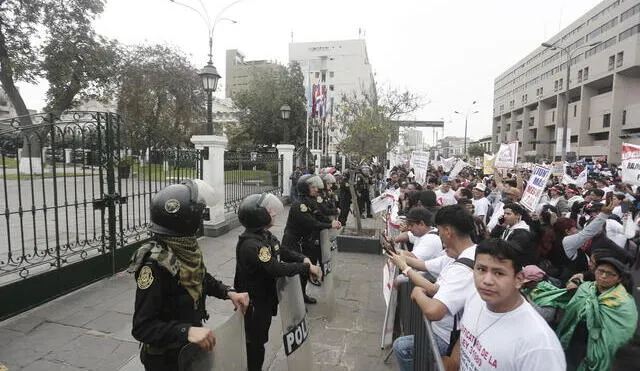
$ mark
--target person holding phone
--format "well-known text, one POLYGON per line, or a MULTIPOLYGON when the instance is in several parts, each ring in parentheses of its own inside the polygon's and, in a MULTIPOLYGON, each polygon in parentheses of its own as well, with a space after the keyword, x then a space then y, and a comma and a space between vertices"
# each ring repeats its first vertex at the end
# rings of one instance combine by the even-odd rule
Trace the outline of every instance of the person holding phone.
POLYGON ((438 235, 438 231, 433 225, 433 215, 430 211, 423 207, 414 207, 406 214, 405 219, 406 226, 408 231, 395 238, 394 242, 408 242, 413 244, 413 248, 412 252, 403 251, 402 254, 424 261, 434 258, 443 254, 443 250, 442 243, 438 235))

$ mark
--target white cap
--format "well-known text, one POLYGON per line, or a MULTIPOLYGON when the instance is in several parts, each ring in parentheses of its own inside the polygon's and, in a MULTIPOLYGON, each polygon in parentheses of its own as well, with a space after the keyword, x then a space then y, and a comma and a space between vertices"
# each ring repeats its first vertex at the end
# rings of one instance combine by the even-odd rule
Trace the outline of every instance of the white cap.
POLYGON ((487 191, 486 190, 486 185, 483 183, 477 183, 474 188, 475 189, 477 189, 483 192, 487 191))

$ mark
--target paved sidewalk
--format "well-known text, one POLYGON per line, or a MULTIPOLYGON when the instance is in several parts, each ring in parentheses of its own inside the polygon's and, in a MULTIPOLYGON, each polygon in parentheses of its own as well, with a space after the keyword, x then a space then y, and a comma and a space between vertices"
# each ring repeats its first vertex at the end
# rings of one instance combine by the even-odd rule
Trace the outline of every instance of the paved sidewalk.
MULTIPOLYGON (((136 284, 132 277, 125 273, 120 273, 0 323, 0 364, 4 364, 10 371, 99 370, 143 370, 137 356, 139 343, 131 337, 131 322, 136 284)), ((381 370, 397 370, 395 364, 383 364, 384 355, 380 348, 380 332, 384 315, 384 303, 381 292, 381 270, 383 258, 377 255, 336 253, 336 308, 333 320, 329 323, 323 315, 323 302, 308 306, 308 320, 316 370, 381 370)), ((206 264, 215 276, 228 284, 232 284, 235 267, 235 245, 242 228, 237 228, 219 238, 201 238, 206 264)), ((272 324, 264 370, 286 370, 286 360, 281 340, 281 322, 276 316, 272 324)), ((226 320, 233 312, 232 303, 208 297, 206 306, 211 317, 206 326, 215 327, 226 320)), ((288 211, 288 207, 272 230, 280 238, 288 211)), ((321 296, 318 288, 311 286, 309 291, 312 295, 321 296)), ((365 226, 374 224, 371 219, 364 219, 365 226)))

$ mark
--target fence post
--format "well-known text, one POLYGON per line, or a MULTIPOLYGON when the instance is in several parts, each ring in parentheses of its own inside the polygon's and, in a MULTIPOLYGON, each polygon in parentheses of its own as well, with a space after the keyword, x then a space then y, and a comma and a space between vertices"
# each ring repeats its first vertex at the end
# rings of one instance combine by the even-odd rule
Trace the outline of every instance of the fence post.
POLYGON ((278 157, 283 156, 284 158, 282 164, 282 196, 290 196, 291 184, 290 178, 293 172, 293 157, 295 146, 291 144, 279 144, 276 146, 278 153, 278 157))
POLYGON ((196 149, 202 150, 204 155, 203 160, 202 179, 210 185, 217 193, 216 205, 210 208, 210 220, 204 222, 205 226, 213 226, 221 224, 225 222, 225 212, 224 208, 225 196, 224 167, 224 153, 228 141, 226 137, 209 135, 195 135, 191 137, 191 142, 195 145, 196 149))

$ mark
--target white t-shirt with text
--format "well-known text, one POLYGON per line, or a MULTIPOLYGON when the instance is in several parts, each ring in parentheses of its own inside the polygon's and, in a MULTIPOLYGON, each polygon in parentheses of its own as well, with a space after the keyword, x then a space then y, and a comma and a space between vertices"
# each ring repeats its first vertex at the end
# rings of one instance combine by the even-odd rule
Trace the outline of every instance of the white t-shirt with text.
POLYGON ((517 371, 541 370, 546 371, 564 371, 566 367, 565 355, 557 336, 544 320, 525 299, 520 306, 506 314, 491 312, 474 287, 474 293, 468 297, 464 307, 464 314, 460 324, 460 371, 510 370, 517 371))

